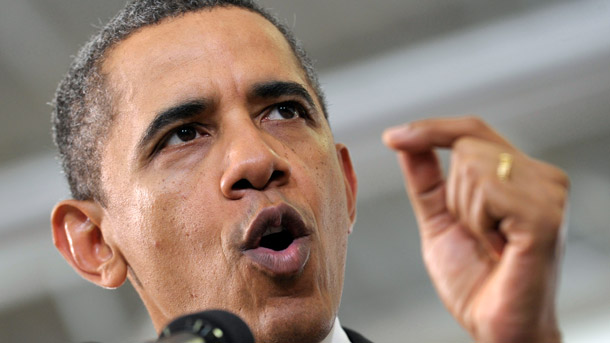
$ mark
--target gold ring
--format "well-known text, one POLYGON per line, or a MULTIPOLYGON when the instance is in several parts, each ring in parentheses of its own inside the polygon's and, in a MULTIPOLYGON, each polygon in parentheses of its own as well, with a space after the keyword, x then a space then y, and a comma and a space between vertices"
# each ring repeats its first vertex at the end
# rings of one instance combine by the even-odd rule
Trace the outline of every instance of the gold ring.
POLYGON ((499 156, 499 162, 497 168, 497 176, 499 180, 503 182, 507 181, 510 177, 511 172, 513 163, 513 157, 511 154, 507 153, 501 153, 499 156))

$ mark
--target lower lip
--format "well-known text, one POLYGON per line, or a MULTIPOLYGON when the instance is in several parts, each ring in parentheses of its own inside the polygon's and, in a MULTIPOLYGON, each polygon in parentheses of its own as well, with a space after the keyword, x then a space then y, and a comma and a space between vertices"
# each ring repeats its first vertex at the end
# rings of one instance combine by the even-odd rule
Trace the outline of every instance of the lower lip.
POLYGON ((276 276, 288 276, 301 273, 308 261, 310 254, 310 246, 308 237, 302 237, 295 240, 285 249, 281 251, 277 251, 262 247, 251 249, 244 251, 244 255, 264 270, 276 276))

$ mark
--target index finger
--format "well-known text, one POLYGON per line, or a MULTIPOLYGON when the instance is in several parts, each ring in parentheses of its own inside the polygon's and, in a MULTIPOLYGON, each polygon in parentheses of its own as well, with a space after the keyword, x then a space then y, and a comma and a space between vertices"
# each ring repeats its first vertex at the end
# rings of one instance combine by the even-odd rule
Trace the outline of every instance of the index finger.
POLYGON ((435 148, 451 148, 456 141, 463 137, 475 137, 495 143, 513 149, 511 144, 479 118, 475 117, 459 117, 455 118, 427 119, 417 121, 404 125, 388 129, 384 132, 383 137, 384 143, 389 147, 396 150, 403 150, 415 153, 419 153, 431 150, 435 148))

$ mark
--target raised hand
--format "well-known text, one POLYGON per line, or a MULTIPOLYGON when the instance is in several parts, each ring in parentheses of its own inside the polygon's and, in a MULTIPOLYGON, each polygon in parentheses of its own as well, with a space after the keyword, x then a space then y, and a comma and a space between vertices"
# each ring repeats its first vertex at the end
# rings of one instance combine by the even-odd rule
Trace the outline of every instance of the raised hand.
POLYGON ((451 313, 469 332, 476 341, 481 343, 504 342, 560 342, 560 335, 555 314, 555 295, 562 242, 561 227, 568 190, 568 177, 558 168, 526 156, 479 119, 470 117, 460 118, 423 120, 387 130, 383 137, 385 144, 397 151, 407 187, 420 229, 424 261, 441 298, 451 313), (451 148, 451 163, 448 177, 444 177, 434 148, 451 148))

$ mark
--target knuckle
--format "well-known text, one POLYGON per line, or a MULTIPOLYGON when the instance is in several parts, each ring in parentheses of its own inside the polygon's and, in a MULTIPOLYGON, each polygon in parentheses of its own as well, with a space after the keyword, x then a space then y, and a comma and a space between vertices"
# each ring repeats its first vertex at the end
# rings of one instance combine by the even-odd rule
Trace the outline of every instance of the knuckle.
POLYGON ((465 160, 467 161, 464 161, 461 168, 460 169, 461 173, 461 177, 469 179, 476 179, 479 175, 479 168, 475 161, 469 160, 465 160))
POLYGON ((458 152, 461 153, 468 151, 473 142, 473 138, 466 136, 465 137, 461 137, 457 139, 453 145, 453 149, 458 152))
POLYGON ((564 209, 568 199, 569 195, 568 189, 566 188, 560 187, 562 188, 559 188, 557 196, 557 202, 562 210, 564 209))
POLYGON ((557 179, 560 184, 567 190, 570 189, 570 180, 568 174, 564 171, 558 168, 556 168, 557 174, 557 179))
POLYGON ((547 175, 549 175, 551 179, 567 189, 571 188, 570 187, 570 180, 568 175, 565 171, 554 165, 541 161, 537 161, 541 167, 546 171, 547 175))
POLYGON ((453 153, 462 156, 475 156, 473 155, 481 156, 481 147, 482 141, 475 137, 469 136, 465 136, 457 139, 453 144, 452 149, 453 153))
POLYGON ((476 130, 486 129, 489 127, 488 126, 484 120, 478 116, 470 115, 465 118, 468 124, 471 128, 471 129, 476 130))
POLYGON ((568 193, 567 189, 554 183, 550 182, 546 182, 546 183, 540 186, 539 191, 534 192, 536 199, 541 206, 545 206, 552 205, 557 206, 562 209, 565 203, 568 197, 568 193))

